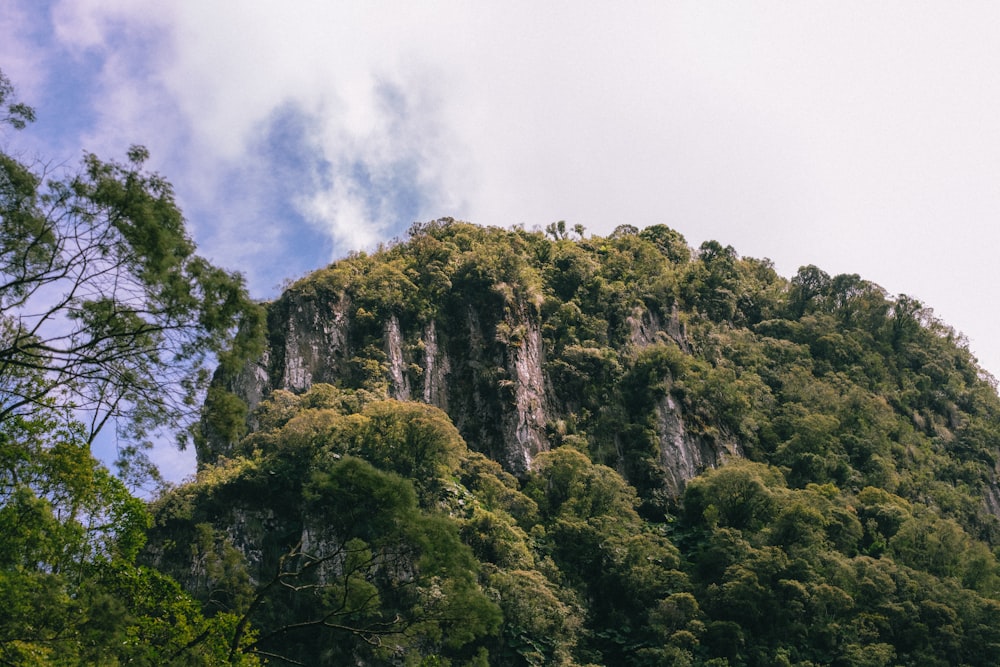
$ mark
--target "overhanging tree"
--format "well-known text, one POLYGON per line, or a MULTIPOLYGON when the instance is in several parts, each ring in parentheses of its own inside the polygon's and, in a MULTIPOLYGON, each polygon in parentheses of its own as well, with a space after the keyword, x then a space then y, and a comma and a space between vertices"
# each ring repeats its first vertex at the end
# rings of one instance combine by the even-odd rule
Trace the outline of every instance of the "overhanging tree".
MULTIPOLYGON (((149 152, 136 145, 129 150, 126 162, 106 161, 87 153, 79 172, 50 174, 44 166, 29 166, 5 151, 0 153, 0 421, 26 415, 46 400, 55 399, 86 416, 88 441, 112 420, 135 443, 160 426, 182 434, 197 414, 197 396, 208 380, 207 362, 218 356, 226 369, 257 340, 263 322, 259 308, 248 299, 241 276, 216 267, 196 254, 169 182, 143 168, 149 152)), ((18 130, 35 117, 29 107, 11 101, 12 86, 0 77, 0 108, 7 111, 0 121, 18 130)))

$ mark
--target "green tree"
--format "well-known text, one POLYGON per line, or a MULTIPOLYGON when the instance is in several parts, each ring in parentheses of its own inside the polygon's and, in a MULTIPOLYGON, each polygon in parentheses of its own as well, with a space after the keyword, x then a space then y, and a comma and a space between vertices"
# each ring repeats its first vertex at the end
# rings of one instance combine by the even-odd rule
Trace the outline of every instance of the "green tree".
MULTIPOLYGON (((168 577, 138 564, 137 557, 144 544, 149 517, 144 503, 130 494, 124 484, 90 456, 85 427, 65 416, 65 411, 41 406, 30 416, 17 416, 0 423, 0 590, 0 664, 150 664, 166 662, 177 664, 217 664, 225 655, 233 616, 221 615, 210 621, 204 618, 197 603, 168 577)), ((248 659, 239 664, 257 664, 248 659)))
MULTIPOLYGON (((196 402, 209 377, 207 363, 219 358, 225 368, 234 369, 242 357, 256 352, 262 318, 260 309, 249 301, 240 277, 217 268, 195 254, 169 184, 162 177, 143 171, 146 149, 134 147, 126 165, 87 155, 79 172, 53 174, 0 151, 0 535, 0 662, 7 664, 218 664, 226 655, 227 626, 236 620, 224 614, 206 621, 194 600, 169 578, 137 563, 150 520, 145 505, 91 455, 90 444, 109 422, 114 422, 133 450, 152 430, 164 427, 179 433, 197 417, 196 402)), ((35 118, 32 108, 14 101, 10 81, 0 73, 0 123, 20 130, 35 118)), ((251 657, 237 664, 257 664, 251 657)))
POLYGON ((540 534, 540 545, 552 558, 567 582, 583 599, 588 600, 587 639, 582 653, 592 660, 608 664, 626 664, 638 649, 661 637, 662 633, 650 625, 649 613, 661 600, 687 587, 687 579, 679 570, 679 555, 675 547, 659 532, 643 523, 635 509, 638 502, 633 488, 612 469, 591 462, 583 453, 565 446, 538 456, 534 473, 525 486, 526 493, 538 503, 544 529, 540 534))
POLYGON ((672 262, 681 264, 689 262, 691 256, 691 250, 683 236, 679 232, 659 223, 643 229, 639 234, 642 238, 653 242, 660 251, 672 262))
POLYGON ((778 505, 776 491, 784 488, 784 480, 780 472, 775 469, 761 464, 741 461, 708 472, 691 481, 686 487, 684 497, 684 519, 692 525, 704 523, 743 530, 747 529, 758 530, 775 516, 778 505))
POLYGON ((13 85, 9 79, 0 70, 0 111, 4 115, 0 117, 0 126, 9 125, 15 129, 22 129, 35 120, 35 112, 33 108, 23 103, 14 101, 15 92, 13 85))
POLYGON ((479 566, 470 548, 459 540, 459 522, 445 515, 420 509, 413 482, 352 455, 324 456, 320 448, 315 455, 290 463, 283 450, 267 458, 205 468, 196 484, 181 488, 157 502, 153 552, 168 560, 164 565, 180 579, 199 569, 206 573, 189 585, 207 611, 221 609, 232 622, 227 635, 229 657, 250 656, 311 664, 339 664, 358 661, 381 664, 397 655, 419 660, 432 655, 457 658, 474 654, 483 638, 499 629, 500 612, 480 588, 477 577, 479 566), (240 553, 233 542, 253 541, 260 549, 240 553))
MULTIPOLYGON (((209 380, 208 363, 217 357, 232 371, 243 357, 258 352, 263 317, 259 308, 248 299, 241 276, 216 267, 196 254, 170 184, 161 176, 142 169, 149 152, 137 145, 129 150, 127 162, 105 161, 87 153, 79 172, 50 174, 44 167, 29 166, 7 153, 0 153, 0 387, 5 397, 0 406, 0 421, 26 414, 54 395, 85 413, 89 440, 113 419, 123 433, 138 438, 161 426, 180 433, 198 417, 197 398, 209 380)), ((0 105, 8 105, 8 125, 21 128, 34 114, 9 101, 12 92, 6 79, 0 79, 0 105)))
POLYGON ((682 292, 689 305, 703 312, 707 317, 716 322, 731 321, 737 315, 737 298, 740 290, 737 253, 732 246, 722 246, 719 242, 712 240, 701 244, 698 251, 698 261, 689 265, 682 292))

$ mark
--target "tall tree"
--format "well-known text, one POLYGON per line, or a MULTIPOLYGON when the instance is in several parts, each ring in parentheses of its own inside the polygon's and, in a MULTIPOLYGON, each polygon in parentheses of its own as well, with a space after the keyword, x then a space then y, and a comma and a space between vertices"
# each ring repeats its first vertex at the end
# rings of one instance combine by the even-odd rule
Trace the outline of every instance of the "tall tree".
MULTIPOLYGON (((196 398, 208 378, 206 363, 217 357, 227 369, 253 347, 261 321, 259 308, 249 300, 240 276, 218 269, 195 253, 169 184, 162 177, 142 170, 146 149, 133 147, 126 163, 106 162, 87 154, 78 173, 50 174, 44 166, 31 166, 0 149, 0 544, 0 664, 220 664, 231 650, 228 627, 239 619, 222 614, 206 620, 195 601, 171 579, 137 563, 149 523, 145 504, 93 457, 89 446, 109 422, 137 443, 154 428, 172 428, 179 431, 197 415, 196 398)), ((20 130, 35 118, 33 109, 15 100, 10 81, 0 73, 0 131, 20 130)), ((237 664, 257 664, 247 657, 237 664)))

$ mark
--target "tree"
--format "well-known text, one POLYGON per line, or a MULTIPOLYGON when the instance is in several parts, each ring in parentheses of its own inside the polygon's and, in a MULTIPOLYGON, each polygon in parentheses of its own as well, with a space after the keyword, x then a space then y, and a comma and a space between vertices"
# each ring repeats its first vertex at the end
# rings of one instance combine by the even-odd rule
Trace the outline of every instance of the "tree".
MULTIPOLYGON (((46 166, 28 166, 6 152, 0 152, 0 393, 0 422, 22 417, 52 398, 85 414, 88 442, 112 419, 123 433, 138 440, 157 427, 169 427, 178 432, 197 415, 196 398, 208 381, 207 363, 217 354, 226 368, 236 366, 241 355, 254 353, 263 322, 259 308, 249 300, 241 276, 216 267, 196 254, 170 184, 159 175, 143 170, 148 150, 136 145, 128 151, 127 162, 107 162, 87 153, 79 173, 51 173, 46 166)), ((12 102, 13 88, 0 73, 0 107, 7 110, 1 121, 18 130, 35 117, 30 107, 12 102)))
POLYGON ((570 238, 569 231, 575 233, 578 239, 583 239, 586 231, 585 227, 579 223, 574 224, 571 229, 568 229, 565 220, 559 220, 546 226, 545 233, 554 240, 565 240, 570 238))
POLYGON ((698 253, 698 262, 690 265, 682 292, 691 305, 701 310, 715 322, 732 321, 737 313, 737 296, 741 291, 738 268, 738 257, 733 246, 722 246, 718 241, 710 240, 701 244, 698 253))
POLYGON ((680 561, 676 548, 662 535, 646 527, 634 508, 639 503, 634 489, 611 468, 591 462, 586 455, 566 446, 538 455, 533 472, 525 484, 525 493, 539 504, 543 530, 533 530, 545 552, 549 553, 567 585, 575 589, 582 599, 587 600, 590 612, 586 624, 589 635, 584 645, 601 664, 630 664, 636 648, 652 641, 655 634, 649 625, 649 611, 659 601, 687 585, 686 577, 677 569, 680 561))
POLYGON ((662 224, 658 224, 645 228, 639 233, 640 237, 652 242, 672 263, 686 264, 691 258, 691 250, 682 234, 662 224))
MULTIPOLYGON (((173 664, 218 664, 227 655, 234 616, 222 614, 206 620, 197 603, 167 576, 137 564, 137 557, 144 544, 150 517, 143 502, 130 494, 124 484, 90 455, 85 426, 67 417, 64 408, 37 406, 33 415, 12 417, 0 423, 0 589, 0 664, 150 664, 155 661, 173 664)), ((247 654, 239 664, 256 664, 256 660, 247 654)))
POLYGON ((792 317, 798 319, 811 310, 816 308, 817 304, 825 298, 830 288, 830 275, 813 265, 800 267, 795 277, 791 278, 790 285, 789 304, 792 317))
POLYGON ((236 460, 201 469, 197 482, 164 495, 154 506, 156 521, 147 556, 171 573, 202 601, 206 615, 215 610, 234 620, 228 632, 230 658, 257 657, 290 664, 386 663, 392 657, 467 656, 499 628, 500 611, 478 586, 479 566, 470 547, 460 542, 458 521, 436 510, 422 509, 414 482, 352 455, 341 455, 316 442, 309 454, 297 459, 281 448, 260 458, 236 460), (247 544, 260 545, 251 552, 240 550, 247 544))
MULTIPOLYGON (((170 578, 137 563, 150 520, 144 503, 92 456, 90 446, 107 423, 113 422, 136 443, 158 426, 179 429, 197 416, 196 399, 208 378, 207 363, 217 357, 228 372, 255 349, 262 321, 259 309, 249 300, 240 277, 217 268, 195 254, 168 182, 142 169, 147 150, 134 146, 125 165, 87 155, 78 174, 51 174, 45 166, 33 167, 0 150, 0 536, 0 664, 219 664, 228 655, 233 615, 220 614, 207 621, 195 601, 170 578)), ((0 125, 20 130, 35 118, 33 109, 13 100, 13 86, 0 72, 0 125)), ((256 664, 256 659, 246 655, 239 664, 256 664)))
POLYGON ((34 109, 23 103, 13 101, 14 89, 9 79, 0 70, 0 113, 4 114, 0 119, 0 125, 7 124, 16 129, 22 129, 29 123, 35 121, 35 114, 34 109))

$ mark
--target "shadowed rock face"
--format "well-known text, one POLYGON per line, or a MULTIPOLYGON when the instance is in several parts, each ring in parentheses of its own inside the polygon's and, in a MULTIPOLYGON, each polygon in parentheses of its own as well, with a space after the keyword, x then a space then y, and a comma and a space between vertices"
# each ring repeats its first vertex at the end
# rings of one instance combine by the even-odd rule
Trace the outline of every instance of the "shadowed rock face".
POLYGON ((545 409, 545 381, 542 370, 544 358, 541 333, 538 324, 521 314, 508 324, 513 329, 521 328, 523 335, 516 345, 508 346, 505 356, 509 381, 513 383, 513 408, 505 411, 503 428, 508 448, 505 461, 501 461, 511 472, 522 473, 530 467, 534 455, 549 448, 543 429, 548 420, 545 409))
MULTIPOLYGON (((471 447, 490 456, 515 475, 528 471, 536 455, 550 448, 549 426, 560 420, 573 419, 570 408, 578 402, 569 389, 554 385, 545 361, 552 355, 543 336, 541 317, 531 305, 514 301, 499 309, 469 302, 446 318, 422 322, 392 314, 378 321, 359 322, 346 294, 288 293, 270 306, 268 350, 230 383, 229 389, 242 398, 251 410, 275 388, 301 393, 318 381, 356 389, 372 379, 358 376, 359 358, 380 370, 378 379, 389 398, 426 402, 446 411, 471 447)), ((679 495, 685 482, 705 469, 742 454, 738 444, 721 438, 719 442, 689 433, 679 406, 668 395, 657 404, 654 417, 659 453, 656 461, 663 472, 664 485, 671 495, 679 495)), ((676 312, 662 319, 647 310, 637 309, 627 321, 630 334, 621 355, 656 344, 676 345, 686 351, 690 348, 676 312)), ((209 459, 227 452, 228 444, 214 441, 203 457, 209 459)))
POLYGON ((696 476, 707 468, 720 466, 727 459, 742 457, 743 453, 739 445, 735 440, 718 442, 694 435, 685 428, 684 419, 679 407, 669 394, 658 402, 656 409, 656 427, 659 444, 660 464, 665 473, 666 486, 673 496, 679 496, 686 482, 696 476))
POLYGON ((629 341, 632 346, 639 348, 670 340, 677 344, 681 349, 688 353, 691 352, 684 327, 679 318, 679 312, 675 304, 672 309, 670 316, 664 324, 656 314, 644 309, 636 308, 627 320, 629 328, 629 341))
POLYGON ((450 372, 450 363, 449 358, 439 347, 435 321, 432 320, 425 328, 422 340, 424 344, 423 387, 422 398, 423 402, 437 407, 447 412, 448 406, 447 378, 450 372))
POLYGON ((283 298, 270 306, 268 319, 269 331, 269 344, 261 358, 248 364, 232 381, 230 389, 244 400, 251 410, 274 389, 278 388, 296 392, 306 391, 317 382, 335 383, 341 373, 344 360, 350 357, 349 335, 351 326, 350 301, 346 295, 340 295, 338 299, 312 298, 283 298))
POLYGON ((295 392, 305 391, 315 382, 326 382, 336 379, 337 374, 336 363, 349 355, 348 338, 350 324, 349 313, 350 301, 345 294, 335 302, 325 302, 321 300, 295 300, 290 302, 285 313, 284 345, 279 387, 295 392))
POLYGON ((411 401, 411 391, 402 350, 402 337, 398 318, 393 314, 386 322, 384 336, 389 378, 390 382, 389 391, 391 397, 397 400, 404 401, 411 401))

